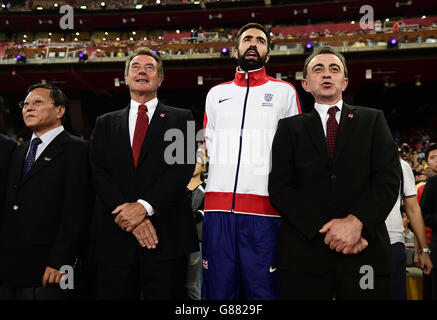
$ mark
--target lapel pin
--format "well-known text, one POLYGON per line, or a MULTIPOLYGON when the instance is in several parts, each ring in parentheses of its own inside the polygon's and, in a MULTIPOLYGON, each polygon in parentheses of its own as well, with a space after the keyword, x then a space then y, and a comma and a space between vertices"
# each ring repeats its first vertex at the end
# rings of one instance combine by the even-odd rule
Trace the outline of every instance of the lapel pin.
POLYGON ((160 115, 161 118, 164 118, 165 116, 164 112, 163 114, 162 112, 160 115))
POLYGON ((351 119, 355 116, 352 114, 348 114, 348 118, 352 118, 351 119))
POLYGON ((47 161, 51 161, 51 158, 47 157, 44 157, 44 160, 47 161))

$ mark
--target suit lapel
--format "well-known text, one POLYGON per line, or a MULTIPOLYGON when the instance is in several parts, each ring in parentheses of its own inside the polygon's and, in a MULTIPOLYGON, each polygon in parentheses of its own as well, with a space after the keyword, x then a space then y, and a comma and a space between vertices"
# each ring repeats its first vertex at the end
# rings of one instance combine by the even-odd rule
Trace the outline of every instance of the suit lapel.
POLYGON ((54 159, 60 154, 61 154, 64 149, 64 144, 70 140, 70 134, 64 130, 53 139, 50 143, 44 150, 35 162, 25 177, 23 177, 22 183, 24 183, 50 163, 54 159))
POLYGON ((329 151, 325 135, 323 131, 323 128, 320 116, 315 108, 313 108, 310 113, 305 114, 306 116, 306 121, 304 122, 312 141, 318 151, 322 157, 329 159, 330 155, 329 156, 329 151))
POLYGON ((358 117, 358 115, 356 112, 356 108, 344 103, 341 114, 340 122, 336 138, 334 157, 334 164, 341 155, 347 142, 353 137, 356 129, 356 125, 358 117))
POLYGON ((158 138, 163 136, 162 133, 166 128, 165 124, 169 115, 169 109, 164 105, 159 102, 149 125, 144 142, 143 143, 140 155, 138 162, 138 167, 149 151, 152 143, 158 138))

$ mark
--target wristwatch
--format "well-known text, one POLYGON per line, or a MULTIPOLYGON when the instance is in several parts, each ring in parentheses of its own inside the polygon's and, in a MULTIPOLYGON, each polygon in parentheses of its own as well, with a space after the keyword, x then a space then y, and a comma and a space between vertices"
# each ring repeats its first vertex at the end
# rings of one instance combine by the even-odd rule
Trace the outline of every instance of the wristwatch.
POLYGON ((429 255, 431 254, 431 250, 428 248, 423 248, 419 250, 419 253, 425 253, 429 255))

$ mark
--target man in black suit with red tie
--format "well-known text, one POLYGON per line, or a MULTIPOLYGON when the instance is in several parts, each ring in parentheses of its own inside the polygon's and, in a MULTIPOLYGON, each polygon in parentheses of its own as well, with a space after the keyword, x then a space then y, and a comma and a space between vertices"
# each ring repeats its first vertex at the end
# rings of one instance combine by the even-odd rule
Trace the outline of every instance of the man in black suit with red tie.
POLYGON ((88 143, 69 134, 62 125, 67 112, 67 98, 61 90, 49 84, 37 84, 30 87, 25 99, 20 105, 25 125, 33 132, 31 140, 24 143, 15 149, 10 161, 8 179, 5 197, 5 204, 0 216, 0 299, 65 299, 69 297, 70 289, 75 287, 73 274, 69 274, 70 283, 64 282, 64 291, 60 285, 64 266, 71 272, 80 252, 87 219, 90 217, 89 186, 89 162, 88 143))
POLYGON ((190 148, 186 151, 188 122, 193 121, 192 112, 167 106, 157 100, 157 91, 164 78, 161 58, 148 48, 140 48, 131 54, 126 62, 125 80, 130 92, 131 100, 127 108, 100 116, 96 121, 91 143, 91 160, 94 182, 97 196, 94 213, 97 224, 96 242, 97 268, 97 295, 99 299, 139 299, 141 291, 145 299, 185 299, 185 290, 187 254, 199 250, 194 219, 191 213, 190 200, 186 193, 186 187, 194 170, 195 144, 193 139, 192 161, 188 163, 190 148), (175 142, 177 144, 176 152, 183 152, 183 161, 173 163, 171 156, 175 142), (184 134, 184 138, 173 142, 166 138, 166 133, 179 132, 184 134))
POLYGON ((13 151, 17 145, 15 141, 0 133, 0 208, 3 208, 3 203, 6 184, 7 178, 8 168, 11 155, 13 151))
POLYGON ((272 170, 269 177, 269 192, 272 204, 283 217, 278 244, 278 265, 283 299, 384 299, 389 299, 389 276, 394 264, 388 234, 384 222, 397 198, 401 179, 398 153, 382 112, 378 110, 348 105, 342 101, 342 94, 348 83, 346 63, 343 56, 328 46, 315 51, 305 60, 303 88, 315 97, 315 105, 311 112, 280 120, 272 148, 272 170))

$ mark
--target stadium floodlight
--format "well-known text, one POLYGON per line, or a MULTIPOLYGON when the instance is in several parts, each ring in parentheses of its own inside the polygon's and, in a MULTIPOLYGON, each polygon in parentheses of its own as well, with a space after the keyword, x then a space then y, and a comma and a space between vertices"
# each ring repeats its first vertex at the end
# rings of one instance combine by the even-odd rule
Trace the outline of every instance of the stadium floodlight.
POLYGON ((27 59, 26 56, 19 54, 17 54, 16 57, 16 62, 19 63, 26 63, 27 59))
POLYGON ((142 9, 143 5, 139 4, 138 4, 134 7, 137 9, 142 9))
POLYGON ((305 46, 305 47, 304 51, 307 52, 312 52, 313 50, 313 45, 311 43, 307 43, 305 46))
POLYGON ((221 49, 221 56, 229 56, 229 52, 228 48, 224 47, 221 49))
POLYGON ((80 52, 78 53, 79 61, 84 61, 88 60, 88 56, 87 54, 83 52, 80 52))
POLYGON ((106 7, 106 3, 105 2, 101 2, 101 4, 100 4, 102 8, 106 7))
POLYGON ((387 43, 387 48, 398 48, 398 40, 395 38, 391 38, 387 43))

